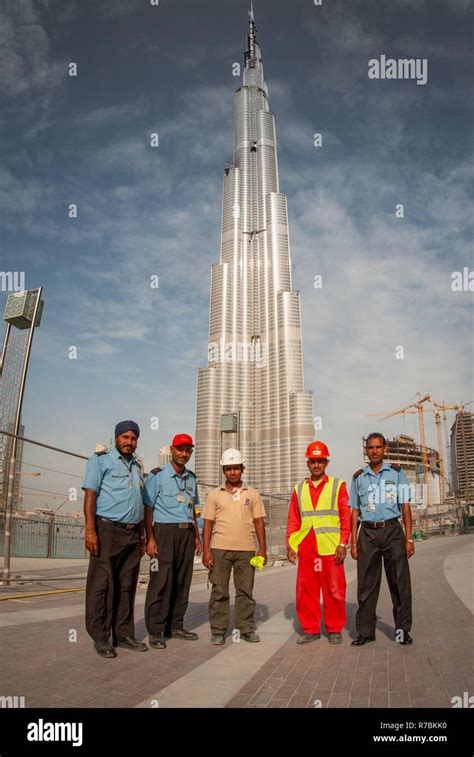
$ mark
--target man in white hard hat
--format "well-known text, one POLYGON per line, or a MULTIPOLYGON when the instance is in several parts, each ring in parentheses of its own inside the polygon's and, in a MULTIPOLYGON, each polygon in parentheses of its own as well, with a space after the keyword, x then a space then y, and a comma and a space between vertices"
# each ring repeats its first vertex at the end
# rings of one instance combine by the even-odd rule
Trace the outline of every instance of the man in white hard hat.
POLYGON ((211 644, 224 645, 230 616, 229 586, 232 569, 236 594, 235 601, 234 623, 239 632, 238 638, 250 642, 259 642, 260 638, 254 631, 254 615, 256 603, 252 596, 255 569, 249 562, 255 555, 263 557, 266 564, 265 509, 259 492, 243 483, 244 460, 240 450, 229 449, 224 452, 220 461, 225 478, 223 485, 211 491, 207 497, 203 513, 204 522, 203 533, 203 564, 210 570, 209 577, 212 587, 209 605, 209 619, 211 630, 211 644), (258 551, 256 552, 255 535, 258 540, 258 551))

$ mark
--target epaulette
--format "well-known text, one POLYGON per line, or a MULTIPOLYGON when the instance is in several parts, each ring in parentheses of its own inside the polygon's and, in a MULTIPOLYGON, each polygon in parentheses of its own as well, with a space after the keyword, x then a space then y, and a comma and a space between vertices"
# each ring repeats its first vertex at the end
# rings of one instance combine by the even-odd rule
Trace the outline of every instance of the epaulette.
POLYGON ((188 473, 194 477, 195 478, 196 478, 196 474, 192 471, 188 469, 188 473))
POLYGON ((148 473, 152 474, 156 474, 162 470, 162 468, 161 467, 157 467, 153 469, 148 473))
POLYGON ((94 453, 95 455, 100 456, 108 453, 108 451, 106 450, 101 450, 103 451, 99 451, 94 453))
POLYGON ((361 468, 360 467, 353 475, 353 479, 359 478, 358 477, 363 471, 365 469, 361 468))
POLYGON ((402 470, 402 467, 398 464, 390 464, 390 467, 398 472, 402 470))

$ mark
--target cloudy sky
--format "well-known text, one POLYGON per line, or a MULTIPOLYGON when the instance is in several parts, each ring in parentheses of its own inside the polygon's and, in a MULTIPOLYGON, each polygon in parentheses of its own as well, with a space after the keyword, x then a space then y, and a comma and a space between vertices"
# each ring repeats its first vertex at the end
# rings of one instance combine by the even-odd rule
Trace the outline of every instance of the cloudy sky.
MULTIPOLYGON (((27 288, 44 285, 45 312, 34 343, 24 409, 26 436, 89 455, 98 441, 108 442, 117 419, 134 417, 143 428, 139 447, 148 468, 156 464, 158 450, 176 431, 194 433, 197 368, 206 364, 210 268, 219 258, 222 173, 226 161, 232 162, 233 94, 240 81, 232 75, 233 62, 242 62, 247 23, 247 0, 162 0, 154 7, 149 0, 4 0, 0 12, 0 170, 1 270, 25 272, 27 288), (150 133, 159 133, 159 148, 150 147, 150 133), (149 287, 152 275, 159 275, 159 289, 149 287), (152 417, 159 417, 159 431, 149 428, 152 417), (77 204, 77 218, 69 218, 69 205, 77 204), (77 64, 77 77, 68 76, 70 63, 77 64), (71 345, 77 348, 77 359, 69 359, 71 345)), ((319 435, 331 446, 333 471, 347 478, 361 462, 361 436, 376 427, 388 433, 418 434, 416 415, 380 422, 367 413, 393 410, 415 401, 417 391, 451 403, 474 399, 472 368, 472 291, 451 291, 452 272, 473 268, 471 231, 472 131, 470 30, 472 23, 468 0, 324 0, 320 7, 311 0, 255 0, 254 7, 271 107, 276 119, 281 191, 288 195, 293 284, 301 293, 306 388, 314 390, 315 412, 324 422, 319 435), (382 56, 428 60, 428 81, 368 79, 368 60, 382 56), (321 149, 312 144, 315 132, 324 135, 321 149), (314 276, 322 275, 323 289, 314 289, 314 276), (404 205, 404 218, 395 217, 398 204, 404 205), (403 347, 404 359, 396 359, 397 347, 403 347)), ((433 422, 427 418, 429 444, 436 446, 433 422)), ((8 293, 0 292, 2 311, 8 293)))

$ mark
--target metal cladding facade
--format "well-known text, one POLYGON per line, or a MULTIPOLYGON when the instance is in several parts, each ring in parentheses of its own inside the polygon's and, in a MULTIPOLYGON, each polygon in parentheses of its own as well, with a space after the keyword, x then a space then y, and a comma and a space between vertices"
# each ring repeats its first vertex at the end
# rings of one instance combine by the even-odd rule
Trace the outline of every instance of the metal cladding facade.
POLYGON ((196 473, 202 483, 217 484, 221 479, 220 458, 221 450, 230 447, 240 447, 246 462, 245 479, 263 492, 287 494, 307 473, 304 450, 313 438, 313 394, 304 391, 300 304, 299 292, 292 290, 286 195, 280 193, 274 118, 269 109, 267 90, 253 16, 251 10, 243 82, 235 94, 234 127, 234 162, 224 173, 220 262, 212 266, 210 304, 208 366, 198 371, 196 435, 196 473), (220 434, 220 415, 238 413, 238 432, 220 434))

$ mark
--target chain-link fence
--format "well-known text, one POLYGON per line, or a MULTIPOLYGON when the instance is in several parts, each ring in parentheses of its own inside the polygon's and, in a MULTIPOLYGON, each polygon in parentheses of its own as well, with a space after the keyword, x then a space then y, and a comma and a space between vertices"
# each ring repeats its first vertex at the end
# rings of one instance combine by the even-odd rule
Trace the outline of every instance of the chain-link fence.
MULTIPOLYGON (((12 581, 39 580, 50 578, 60 579, 72 576, 85 577, 87 570, 87 557, 84 547, 83 492, 81 488, 86 460, 85 456, 41 443, 19 436, 13 484, 10 563, 12 581)), ((0 556, 4 557, 5 521, 7 497, 9 451, 12 445, 13 435, 2 429, 0 437, 4 449, 6 465, 0 469, 0 556)))

